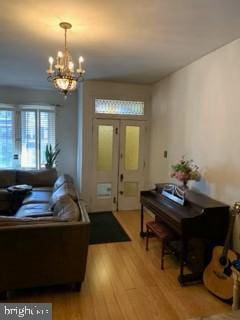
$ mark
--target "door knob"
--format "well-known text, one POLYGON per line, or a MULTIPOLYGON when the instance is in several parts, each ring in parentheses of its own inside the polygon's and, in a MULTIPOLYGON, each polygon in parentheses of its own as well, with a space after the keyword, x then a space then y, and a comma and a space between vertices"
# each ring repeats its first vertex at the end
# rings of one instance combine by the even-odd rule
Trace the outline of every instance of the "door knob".
POLYGON ((124 192, 122 191, 118 192, 121 194, 119 195, 123 195, 124 192))
POLYGON ((120 181, 122 182, 124 178, 123 174, 120 174, 120 181))

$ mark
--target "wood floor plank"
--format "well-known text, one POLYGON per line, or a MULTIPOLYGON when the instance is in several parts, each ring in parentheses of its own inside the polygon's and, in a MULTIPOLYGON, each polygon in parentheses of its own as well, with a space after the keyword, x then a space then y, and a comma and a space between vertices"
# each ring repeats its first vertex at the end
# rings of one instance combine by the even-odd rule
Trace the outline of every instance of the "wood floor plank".
MULTIPOLYGON (((149 251, 145 251, 145 241, 139 236, 140 216, 139 211, 117 212, 115 215, 133 241, 127 242, 90 245, 85 279, 80 293, 72 291, 68 288, 56 289, 46 288, 20 292, 15 294, 9 301, 24 302, 53 302, 53 320, 146 320, 150 319, 157 320, 184 320, 194 317, 226 312, 230 311, 231 306, 212 296, 201 284, 181 288, 177 280, 179 267, 175 260, 170 257, 166 257, 164 271, 160 270, 160 242, 156 239, 150 239, 149 251)), ((146 214, 145 221, 153 218, 146 214)))

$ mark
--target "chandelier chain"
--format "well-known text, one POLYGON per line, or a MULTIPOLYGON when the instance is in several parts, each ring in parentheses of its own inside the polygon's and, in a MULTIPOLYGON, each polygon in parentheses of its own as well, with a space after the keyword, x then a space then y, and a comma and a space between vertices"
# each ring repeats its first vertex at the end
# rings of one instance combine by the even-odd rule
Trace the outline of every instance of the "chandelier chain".
POLYGON ((65 43, 64 41, 65 46, 65 50, 67 50, 67 30, 65 27, 64 31, 65 29, 65 43))

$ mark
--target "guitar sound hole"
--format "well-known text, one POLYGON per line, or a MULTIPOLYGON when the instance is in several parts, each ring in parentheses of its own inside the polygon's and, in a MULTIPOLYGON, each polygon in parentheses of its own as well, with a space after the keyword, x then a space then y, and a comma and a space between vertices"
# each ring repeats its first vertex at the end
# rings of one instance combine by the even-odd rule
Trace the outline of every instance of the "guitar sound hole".
POLYGON ((232 272, 231 268, 231 264, 229 260, 228 266, 224 269, 224 274, 226 274, 229 278, 231 276, 232 272))
POLYGON ((225 258, 227 257, 222 256, 221 258, 220 256, 219 262, 222 266, 226 266, 228 263, 227 259, 225 258))

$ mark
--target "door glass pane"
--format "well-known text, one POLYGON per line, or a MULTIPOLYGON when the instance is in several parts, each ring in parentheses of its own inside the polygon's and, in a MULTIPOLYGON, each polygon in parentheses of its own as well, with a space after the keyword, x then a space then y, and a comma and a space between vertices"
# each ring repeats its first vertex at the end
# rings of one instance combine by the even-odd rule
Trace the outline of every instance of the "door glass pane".
POLYGON ((124 182, 124 196, 127 197, 134 197, 138 196, 138 183, 136 182, 124 182))
POLYGON ((22 111, 21 114, 21 142, 22 140, 21 147, 21 167, 30 168, 35 168, 37 167, 36 150, 36 144, 37 146, 36 137, 36 112, 34 111, 22 111))
POLYGON ((112 193, 111 183, 98 183, 97 186, 97 195, 98 197, 102 197, 106 198, 107 197, 111 197, 112 193))
POLYGON ((14 165, 13 161, 14 147, 14 116, 13 111, 4 110, 0 110, 0 167, 2 168, 13 167, 14 165))
POLYGON ((113 139, 113 126, 111 125, 99 125, 98 130, 98 149, 97 166, 97 170, 100 171, 111 171, 112 169, 112 159, 113 139))
POLYGON ((126 126, 125 137, 125 170, 138 170, 139 154, 139 145, 140 127, 138 126, 126 126))

